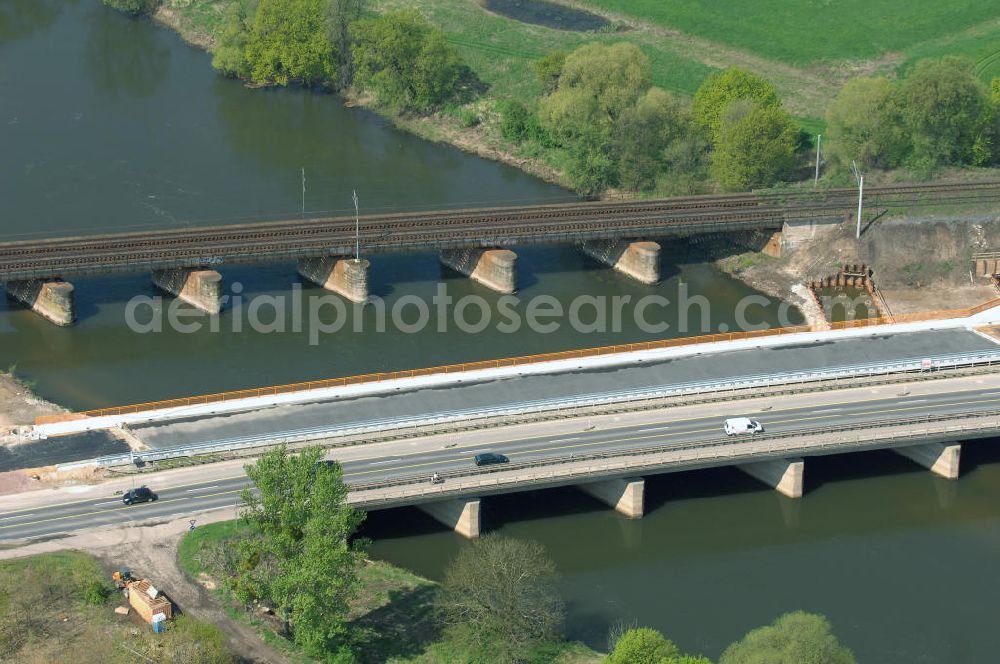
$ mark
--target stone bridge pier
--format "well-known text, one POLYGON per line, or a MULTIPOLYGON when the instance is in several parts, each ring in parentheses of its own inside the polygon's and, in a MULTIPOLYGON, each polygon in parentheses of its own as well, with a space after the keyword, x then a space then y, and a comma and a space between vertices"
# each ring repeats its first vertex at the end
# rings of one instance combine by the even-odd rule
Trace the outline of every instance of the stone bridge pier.
POLYGON ((51 322, 61 326, 68 326, 73 323, 75 316, 75 307, 74 286, 70 283, 57 278, 51 279, 12 281, 5 283, 5 290, 10 298, 23 304, 51 322))
POLYGON ((579 245, 580 251, 585 255, 645 284, 657 284, 660 279, 660 246, 657 242, 645 241, 611 240, 588 240, 579 245))
POLYGON ((155 286, 209 314, 219 314, 222 307, 222 277, 220 273, 214 270, 199 268, 172 268, 152 271, 152 281, 155 286))
POLYGON ((440 262, 446 266, 497 292, 508 294, 516 292, 516 266, 517 256, 515 252, 505 249, 477 248, 446 249, 440 252, 440 262))
POLYGON ((325 289, 336 293, 355 303, 365 303, 369 297, 370 262, 366 259, 356 259, 334 256, 301 259, 298 263, 298 273, 307 280, 320 286, 325 289))

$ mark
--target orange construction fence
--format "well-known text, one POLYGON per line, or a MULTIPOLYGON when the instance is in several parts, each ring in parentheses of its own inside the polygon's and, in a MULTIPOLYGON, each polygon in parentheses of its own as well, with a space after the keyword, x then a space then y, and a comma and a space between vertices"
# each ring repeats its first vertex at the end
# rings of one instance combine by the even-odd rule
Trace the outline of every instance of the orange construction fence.
MULTIPOLYGON (((803 325, 784 328, 773 328, 755 331, 712 334, 565 351, 407 370, 375 373, 218 393, 78 412, 37 417, 36 425, 62 422, 97 417, 229 401, 257 397, 431 375, 464 372, 483 369, 507 367, 569 359, 575 359, 635 351, 670 348, 701 344, 776 336, 815 331, 812 326, 803 325)), ((968 317, 1000 305, 1000 297, 970 308, 900 315, 882 318, 870 318, 831 323, 829 328, 838 330, 896 323, 905 323, 968 317)))

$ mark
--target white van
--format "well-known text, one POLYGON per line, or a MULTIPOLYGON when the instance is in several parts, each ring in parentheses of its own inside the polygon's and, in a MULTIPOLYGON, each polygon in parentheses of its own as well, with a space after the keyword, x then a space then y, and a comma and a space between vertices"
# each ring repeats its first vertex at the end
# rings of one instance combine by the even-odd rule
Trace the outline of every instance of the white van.
POLYGON ((762 433, 765 430, 759 421, 744 417, 730 418, 725 420, 724 429, 726 434, 730 436, 744 434, 762 433))

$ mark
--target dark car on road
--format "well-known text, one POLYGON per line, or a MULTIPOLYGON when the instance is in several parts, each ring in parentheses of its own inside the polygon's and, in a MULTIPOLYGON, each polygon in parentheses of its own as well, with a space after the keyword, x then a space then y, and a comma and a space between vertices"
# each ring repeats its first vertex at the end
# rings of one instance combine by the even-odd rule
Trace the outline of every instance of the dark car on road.
POLYGON ((147 487, 143 486, 125 492, 122 499, 124 504, 127 505, 157 500, 158 496, 147 487))
POLYGON ((488 452, 486 453, 481 453, 476 455, 474 459, 477 466, 482 466, 507 463, 509 460, 507 456, 497 453, 488 452))

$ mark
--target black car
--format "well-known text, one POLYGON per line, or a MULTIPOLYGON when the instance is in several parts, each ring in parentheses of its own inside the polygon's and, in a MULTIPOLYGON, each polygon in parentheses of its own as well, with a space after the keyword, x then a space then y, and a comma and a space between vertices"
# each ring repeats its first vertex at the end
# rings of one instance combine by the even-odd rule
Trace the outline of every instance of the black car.
POLYGON ((147 487, 143 486, 125 492, 122 499, 124 504, 127 505, 157 500, 158 496, 147 487))
POLYGON ((507 456, 497 453, 488 452, 486 453, 481 453, 476 455, 474 459, 477 466, 481 466, 506 463, 510 461, 507 456))

